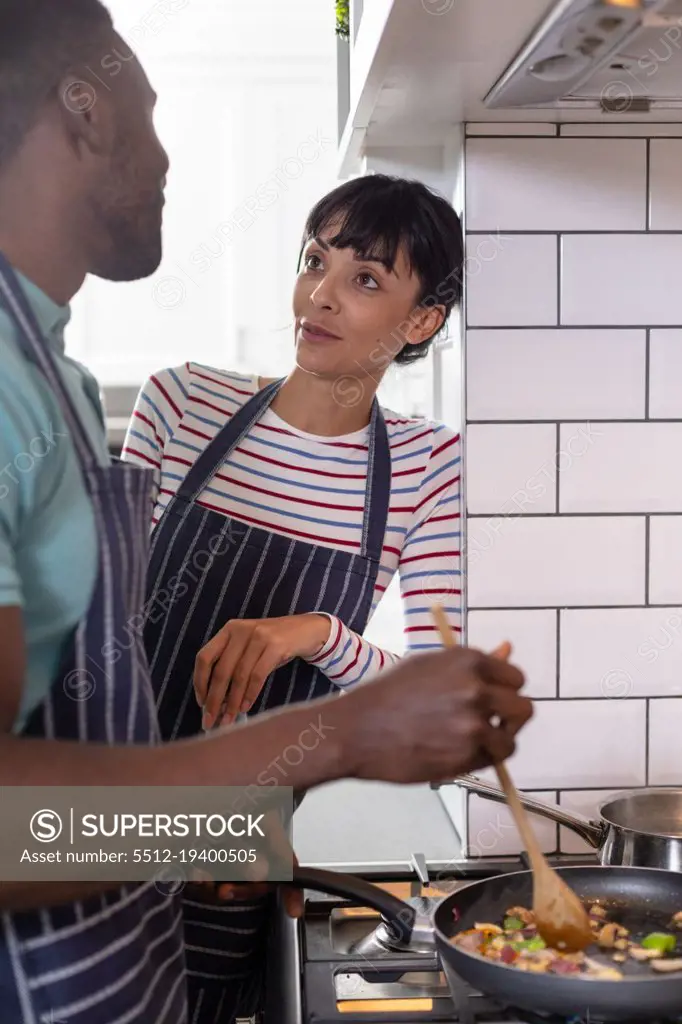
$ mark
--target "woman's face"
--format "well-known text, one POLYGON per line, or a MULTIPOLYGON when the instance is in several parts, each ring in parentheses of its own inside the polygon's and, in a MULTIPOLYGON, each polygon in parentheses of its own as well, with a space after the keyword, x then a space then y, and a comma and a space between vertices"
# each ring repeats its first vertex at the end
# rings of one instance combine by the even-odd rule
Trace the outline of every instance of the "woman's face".
POLYGON ((370 376, 378 383, 388 367, 406 343, 418 343, 430 337, 440 326, 442 315, 438 310, 416 308, 422 285, 411 271, 404 252, 400 250, 392 270, 376 260, 359 259, 353 249, 334 249, 326 241, 335 235, 337 228, 332 224, 319 239, 310 240, 303 252, 300 272, 295 285, 293 304, 295 320, 297 364, 304 370, 330 380, 346 377, 364 378, 370 376))

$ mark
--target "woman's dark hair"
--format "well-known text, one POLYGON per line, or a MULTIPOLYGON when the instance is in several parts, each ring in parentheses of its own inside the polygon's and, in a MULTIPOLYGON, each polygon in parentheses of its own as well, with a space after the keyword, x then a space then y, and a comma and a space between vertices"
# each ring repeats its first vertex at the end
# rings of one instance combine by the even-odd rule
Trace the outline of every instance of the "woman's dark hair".
POLYGON ((464 250, 461 222, 453 208, 445 199, 420 182, 381 174, 369 174, 342 184, 320 200, 310 212, 304 230, 303 246, 333 225, 338 229, 329 242, 334 248, 352 248, 361 259, 378 259, 389 269, 393 268, 401 246, 412 270, 422 283, 417 306, 442 306, 446 310, 443 325, 428 340, 416 345, 405 344, 395 358, 397 364, 411 363, 425 356, 435 336, 443 329, 453 308, 461 302, 464 250))

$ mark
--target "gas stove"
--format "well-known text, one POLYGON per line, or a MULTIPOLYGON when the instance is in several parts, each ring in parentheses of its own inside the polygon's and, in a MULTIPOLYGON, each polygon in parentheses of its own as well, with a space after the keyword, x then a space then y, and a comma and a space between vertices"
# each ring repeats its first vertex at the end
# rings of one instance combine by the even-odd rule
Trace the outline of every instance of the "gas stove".
MULTIPOLYGON (((582 1019, 535 1015, 505 1007, 468 986, 448 968, 447 978, 427 929, 417 927, 409 948, 400 948, 376 912, 339 898, 307 891, 303 918, 296 923, 280 914, 268 960, 268 997, 262 1024, 494 1024, 510 1022, 533 1024, 590 1024, 582 1019)), ((431 912, 442 898, 477 879, 527 868, 526 857, 495 862, 470 862, 439 873, 436 883, 429 880, 423 857, 414 857, 415 874, 404 873, 401 877, 381 878, 366 873, 362 876, 416 907, 419 921, 426 923, 431 912)), ((553 864, 590 863, 591 859, 557 857, 553 864)), ((648 1024, 674 1024, 653 1021, 648 1024)))

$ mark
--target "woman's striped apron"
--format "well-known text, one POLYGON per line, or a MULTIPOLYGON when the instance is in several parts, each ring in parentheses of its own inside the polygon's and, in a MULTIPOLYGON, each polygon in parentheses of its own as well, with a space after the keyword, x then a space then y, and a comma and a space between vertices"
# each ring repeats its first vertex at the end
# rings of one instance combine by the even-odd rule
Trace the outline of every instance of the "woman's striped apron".
MULTIPOLYGON (((357 554, 297 540, 245 524, 196 503, 199 498, 243 438, 266 411, 282 385, 281 379, 261 390, 233 416, 199 456, 168 505, 153 534, 147 601, 148 613, 145 636, 164 740, 200 734, 203 724, 192 684, 196 653, 231 619, 258 619, 322 611, 339 617, 348 627, 361 635, 369 618, 386 529, 391 485, 391 456, 383 414, 375 399, 371 416, 366 497, 360 549, 357 554)), ((191 1024, 221 1024, 253 1013, 258 1007, 270 900, 213 907, 188 898, 184 904, 191 1024)), ((248 715, 291 703, 307 701, 330 694, 337 689, 321 671, 299 658, 272 673, 248 715)))
MULTIPOLYGON (((141 632, 130 624, 142 621, 145 570, 148 556, 148 515, 152 480, 148 472, 120 462, 100 467, 25 295, 9 263, 0 255, 0 301, 13 319, 24 354, 40 368, 58 399, 81 466, 83 480, 95 514, 99 547, 98 577, 88 612, 76 629, 48 698, 30 717, 24 732, 27 736, 103 744, 153 744, 159 741, 159 728, 141 632), (115 649, 117 657, 108 659, 102 652, 115 649)), ((0 914, 0 1020, 16 1024, 187 1024, 187 1000, 181 900, 149 882, 112 890, 101 896, 40 911, 0 914)))

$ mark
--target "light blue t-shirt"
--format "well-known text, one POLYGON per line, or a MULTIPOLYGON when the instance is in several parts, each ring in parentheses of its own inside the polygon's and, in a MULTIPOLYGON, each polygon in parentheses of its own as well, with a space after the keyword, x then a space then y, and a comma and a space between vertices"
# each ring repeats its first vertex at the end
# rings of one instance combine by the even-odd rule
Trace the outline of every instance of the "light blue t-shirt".
MULTIPOLYGON (((42 374, 17 345, 13 323, 0 307, 0 606, 21 606, 23 614, 27 649, 27 675, 15 731, 21 728, 29 712, 44 698, 57 674, 64 645, 89 606, 96 578, 98 548, 93 514, 72 443, 55 395, 42 374)), ((110 462, 97 383, 84 368, 65 356, 63 334, 70 317, 70 307, 60 307, 23 276, 19 276, 41 329, 57 360, 58 366, 102 465, 110 462)))

